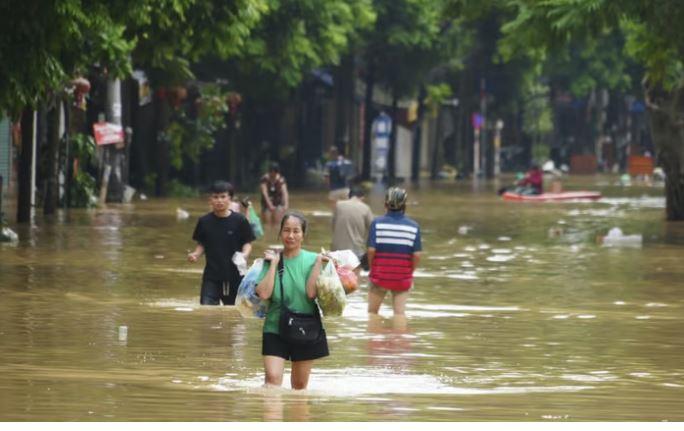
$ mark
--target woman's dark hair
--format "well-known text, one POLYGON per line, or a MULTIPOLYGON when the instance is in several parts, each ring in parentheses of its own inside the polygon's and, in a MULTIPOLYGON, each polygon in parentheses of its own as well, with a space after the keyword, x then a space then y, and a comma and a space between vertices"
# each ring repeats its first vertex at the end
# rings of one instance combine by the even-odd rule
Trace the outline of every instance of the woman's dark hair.
POLYGON ((234 189, 231 183, 224 181, 215 181, 209 189, 210 194, 215 194, 226 193, 232 198, 234 195, 234 189))
POLYGON ((307 225, 308 223, 304 215, 299 212, 295 211, 287 211, 283 216, 281 220, 279 233, 282 232, 285 223, 288 219, 292 217, 298 219, 300 222, 303 234, 306 234, 307 225))

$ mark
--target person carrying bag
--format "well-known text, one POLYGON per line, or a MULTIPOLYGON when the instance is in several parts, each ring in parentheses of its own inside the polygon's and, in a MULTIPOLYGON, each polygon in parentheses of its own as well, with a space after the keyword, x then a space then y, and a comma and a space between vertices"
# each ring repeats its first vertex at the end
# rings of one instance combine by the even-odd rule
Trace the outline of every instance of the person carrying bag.
POLYGON ((293 389, 303 389, 307 387, 314 360, 329 356, 326 334, 315 299, 318 293, 316 283, 320 274, 324 257, 320 254, 303 249, 302 245, 307 225, 306 219, 300 213, 288 212, 282 217, 279 234, 283 245, 282 255, 271 249, 264 252, 264 266, 261 273, 257 278, 256 293, 262 301, 271 301, 264 320, 262 344, 262 353, 264 360, 265 386, 281 386, 285 367, 285 361, 292 360, 291 384, 293 389))

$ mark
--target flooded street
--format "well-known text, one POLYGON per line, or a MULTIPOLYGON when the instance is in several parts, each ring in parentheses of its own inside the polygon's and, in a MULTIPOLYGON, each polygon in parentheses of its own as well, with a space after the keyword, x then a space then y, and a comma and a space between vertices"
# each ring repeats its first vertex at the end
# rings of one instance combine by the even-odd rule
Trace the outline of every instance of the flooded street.
MULTIPOLYGON (((498 184, 446 183, 409 190, 408 214, 422 225, 424 254, 408 305, 408 322, 393 321, 387 301, 381 310, 382 319, 369 319, 366 312, 366 278, 360 292, 352 295, 343 316, 325 321, 332 356, 316 362, 308 392, 262 390, 261 320, 243 318, 231 307, 200 307, 198 296, 203 263, 189 264, 185 260, 196 218, 209 210, 205 200, 153 200, 90 210, 72 210, 59 221, 15 228, 22 239, 17 246, 0 244, 0 420, 118 421, 122 420, 227 421, 298 420, 330 421, 591 420, 684 420, 684 224, 665 223, 663 188, 612 186, 609 178, 589 177, 570 180, 566 187, 601 190, 606 198, 597 202, 533 203, 503 202, 494 192, 498 184), (595 238, 618 226, 627 234, 643 234, 642 246, 602 248, 595 238), (176 220, 176 207, 190 211, 190 220, 176 220), (127 336, 120 336, 120 326, 127 326, 127 336)), ((331 215, 325 192, 292 192, 290 205, 308 215, 312 226, 304 247, 314 251, 329 246, 331 215)), ((260 255, 266 246, 277 242, 275 232, 256 242, 253 256, 260 255)), ((374 194, 369 201, 376 215, 382 211, 382 197, 374 194)))

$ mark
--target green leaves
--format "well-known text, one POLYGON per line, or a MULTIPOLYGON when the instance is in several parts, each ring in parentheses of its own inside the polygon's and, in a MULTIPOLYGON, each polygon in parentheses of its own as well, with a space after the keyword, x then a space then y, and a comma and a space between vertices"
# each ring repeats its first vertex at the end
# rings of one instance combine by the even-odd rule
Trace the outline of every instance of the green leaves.
POLYGON ((433 116, 437 116, 440 105, 447 99, 452 96, 453 92, 450 86, 444 82, 440 84, 432 85, 427 85, 426 88, 427 97, 425 101, 426 105, 430 111, 433 116))
POLYGON ((184 157, 196 163, 201 153, 214 145, 214 134, 225 127, 225 118, 229 111, 228 100, 228 92, 223 90, 217 85, 210 84, 200 87, 200 97, 194 101, 196 114, 191 116, 183 109, 176 111, 175 118, 163 133, 163 139, 169 140, 169 156, 172 166, 178 170, 182 169, 184 157))
POLYGON ((366 64, 374 63, 377 75, 376 79, 383 86, 387 88, 397 97, 412 96, 422 82, 429 81, 428 72, 438 65, 457 65, 458 49, 462 44, 461 37, 465 33, 456 20, 448 20, 443 17, 445 2, 430 0, 376 0, 374 4, 378 14, 374 27, 365 34, 365 50, 366 64))
MULTIPOLYGON (((626 39, 626 52, 636 61, 645 67, 647 77, 654 82, 671 87, 682 79, 681 59, 684 52, 684 29, 680 24, 684 18, 684 10, 679 3, 666 0, 623 0, 619 2, 607 0, 503 0, 504 4, 516 11, 515 18, 503 26, 504 38, 501 45, 501 51, 505 58, 511 58, 515 55, 524 55, 532 49, 554 50, 571 44, 582 45, 595 52, 596 57, 605 57, 604 68, 618 71, 612 78, 603 73, 605 79, 612 87, 624 85, 624 77, 618 69, 627 63, 614 53, 621 51, 613 48, 607 51, 593 45, 601 45, 609 34, 621 33, 626 39)), ((593 73, 598 69, 593 66, 593 73)))
POLYGON ((305 73, 322 66, 338 64, 341 56, 348 47, 350 41, 357 37, 359 31, 371 24, 374 17, 370 0, 345 0, 329 1, 305 0, 270 0, 268 4, 268 11, 244 45, 244 49, 236 55, 239 60, 236 64, 243 82, 250 78, 262 77, 262 85, 292 88, 300 83, 305 73))

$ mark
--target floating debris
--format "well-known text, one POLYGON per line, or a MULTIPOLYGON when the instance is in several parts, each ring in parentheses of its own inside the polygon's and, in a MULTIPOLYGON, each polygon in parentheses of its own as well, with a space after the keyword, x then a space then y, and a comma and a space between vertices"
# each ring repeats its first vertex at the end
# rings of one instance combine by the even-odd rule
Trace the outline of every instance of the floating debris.
POLYGON ((643 238, 641 234, 628 235, 624 235, 622 231, 619 227, 615 227, 609 230, 607 235, 601 238, 601 242, 604 247, 625 247, 640 248, 643 242, 643 238))
POLYGON ((18 236, 11 228, 7 227, 3 227, 1 231, 0 232, 0 242, 9 242, 11 243, 18 242, 18 236))
POLYGON ((458 233, 461 235, 466 235, 473 229, 471 226, 463 225, 458 228, 458 233))
POLYGON ((185 220, 189 218, 190 216, 189 212, 185 210, 180 208, 176 208, 176 216, 177 220, 185 220))

